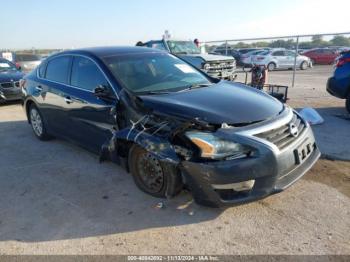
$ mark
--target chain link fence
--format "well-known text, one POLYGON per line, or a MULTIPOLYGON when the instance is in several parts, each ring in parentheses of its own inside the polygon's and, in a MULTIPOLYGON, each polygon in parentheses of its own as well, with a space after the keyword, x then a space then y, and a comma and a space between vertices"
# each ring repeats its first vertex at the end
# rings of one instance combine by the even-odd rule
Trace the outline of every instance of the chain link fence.
POLYGON ((299 55, 305 55, 309 57, 311 62, 315 64, 329 64, 334 63, 336 58, 341 51, 350 50, 350 32, 344 32, 342 33, 310 34, 308 35, 296 35, 272 37, 251 38, 233 39, 210 41, 202 42, 201 47, 203 52, 210 53, 217 53, 222 55, 235 56, 235 52, 240 51, 245 49, 247 51, 251 49, 264 49, 269 50, 275 48, 292 51, 292 57, 288 56, 293 60, 289 61, 291 72, 291 86, 295 87, 296 76, 299 65, 297 64, 299 55), (316 52, 324 52, 323 54, 319 54, 320 57, 313 57, 307 54, 313 49, 322 50, 316 52))

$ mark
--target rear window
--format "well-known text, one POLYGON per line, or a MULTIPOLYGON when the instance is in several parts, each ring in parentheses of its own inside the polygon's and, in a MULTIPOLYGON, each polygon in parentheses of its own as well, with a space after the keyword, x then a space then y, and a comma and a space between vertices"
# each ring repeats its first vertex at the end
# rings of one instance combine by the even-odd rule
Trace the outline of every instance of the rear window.
POLYGON ((41 60, 39 56, 30 54, 16 54, 16 61, 20 62, 35 61, 41 60))
POLYGON ((45 78, 56 82, 64 83, 68 83, 68 76, 70 61, 70 57, 66 56, 62 56, 62 57, 55 58, 49 61, 47 66, 45 78))

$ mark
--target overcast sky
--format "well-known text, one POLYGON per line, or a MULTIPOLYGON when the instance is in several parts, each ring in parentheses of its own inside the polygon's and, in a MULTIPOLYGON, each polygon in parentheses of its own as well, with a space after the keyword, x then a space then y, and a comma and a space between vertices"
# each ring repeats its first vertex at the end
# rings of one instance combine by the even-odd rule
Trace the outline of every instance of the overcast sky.
POLYGON ((0 43, 0 48, 65 48, 110 45, 133 45, 140 40, 159 39, 167 28, 175 38, 193 39, 198 38, 202 41, 215 40, 300 34, 308 34, 350 31, 349 16, 350 0, 290 0, 286 1, 278 0, 218 0, 109 0, 10 0, 1 2, 0 43))

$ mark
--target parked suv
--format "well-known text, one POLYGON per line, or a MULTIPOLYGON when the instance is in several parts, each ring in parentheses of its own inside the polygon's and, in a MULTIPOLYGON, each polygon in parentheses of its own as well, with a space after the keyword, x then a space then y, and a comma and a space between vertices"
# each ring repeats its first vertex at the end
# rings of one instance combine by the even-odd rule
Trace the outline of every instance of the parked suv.
POLYGON ((256 200, 281 191, 291 185, 310 169, 320 156, 311 127, 298 113, 262 91, 240 84, 210 77, 190 64, 166 52, 154 49, 137 47, 124 48, 108 47, 66 51, 49 57, 37 69, 26 76, 23 85, 25 111, 36 137, 44 141, 54 136, 60 137, 73 141, 99 154, 101 161, 109 159, 126 167, 131 173, 137 186, 145 192, 157 197, 172 197, 182 190, 184 184, 189 188, 198 203, 212 206, 233 205, 256 200))
POLYGON ((163 39, 161 40, 150 41, 143 44, 143 46, 164 50, 177 56, 184 60, 213 77, 223 79, 230 80, 234 80, 236 77, 236 62, 234 58, 220 55, 206 54, 202 54, 200 50, 192 41, 174 40, 166 39, 168 40, 163 39))
POLYGON ((327 86, 327 90, 330 94, 334 96, 342 99, 346 99, 346 107, 348 112, 350 113, 350 51, 347 51, 342 53, 340 57, 337 59, 336 64, 335 70, 333 75, 328 81, 327 86))
MULTIPOLYGON (((257 65, 265 65, 270 72, 276 69, 285 69, 294 68, 295 56, 295 52, 293 51, 281 49, 275 49, 262 52, 252 57, 251 62, 257 65)), ((304 70, 312 66, 312 62, 308 57, 298 54, 296 60, 296 67, 304 70)))

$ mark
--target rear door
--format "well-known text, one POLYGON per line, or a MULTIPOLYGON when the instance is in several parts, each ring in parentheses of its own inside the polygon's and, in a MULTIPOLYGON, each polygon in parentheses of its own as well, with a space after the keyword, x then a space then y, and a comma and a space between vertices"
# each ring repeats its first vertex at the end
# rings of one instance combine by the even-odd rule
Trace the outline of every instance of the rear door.
POLYGON ((108 80, 102 71, 94 61, 90 58, 82 56, 73 56, 69 90, 67 90, 65 98, 65 109, 68 116, 69 126, 72 130, 71 137, 73 139, 83 146, 92 151, 99 152, 103 143, 107 142, 112 136, 112 132, 116 122, 114 111, 117 100, 113 90, 108 80), (98 86, 104 86, 110 90, 111 96, 107 99, 102 99, 95 96, 94 89, 98 86))
POLYGON ((61 56, 55 57, 44 64, 39 69, 39 78, 33 94, 40 107, 45 119, 49 125, 49 129, 53 131, 54 133, 64 137, 68 136, 69 131, 65 110, 65 103, 64 99, 66 90, 69 88, 68 84, 71 60, 70 56, 64 55, 66 56, 61 56))

